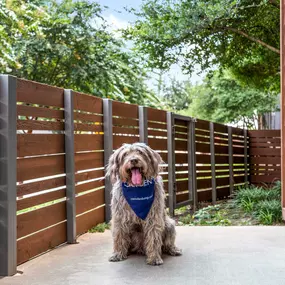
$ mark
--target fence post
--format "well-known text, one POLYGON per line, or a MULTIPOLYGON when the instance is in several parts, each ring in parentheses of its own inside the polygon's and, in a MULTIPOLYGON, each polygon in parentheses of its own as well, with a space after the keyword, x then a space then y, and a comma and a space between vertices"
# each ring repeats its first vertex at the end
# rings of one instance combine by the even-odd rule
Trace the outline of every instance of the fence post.
POLYGON ((174 207, 176 199, 176 192, 175 173, 175 153, 174 146, 175 142, 174 137, 174 133, 175 129, 174 124, 174 120, 173 113, 171 112, 167 112, 167 140, 168 160, 168 180, 169 208, 169 212, 170 216, 174 217, 174 207))
POLYGON ((217 199, 216 179, 215 162, 215 149, 214 132, 214 123, 212 122, 210 122, 210 144, 211 162, 211 166, 212 184, 212 203, 215 204, 217 199))
POLYGON ((228 146, 229 164, 229 171, 230 195, 234 194, 233 193, 234 188, 233 173, 233 152, 232 135, 232 127, 230 126, 228 126, 228 146))
POLYGON ((247 150, 248 145, 247 130, 248 129, 244 129, 244 166, 245 170, 244 168, 245 178, 245 183, 249 182, 248 181, 248 148, 247 150))
POLYGON ((190 158, 191 158, 190 162, 188 162, 190 165, 191 180, 191 184, 193 201, 193 209, 195 212, 198 206, 198 199, 197 186, 196 167, 196 142, 195 127, 196 119, 194 118, 193 117, 190 123, 190 138, 189 136, 190 144, 190 158))
POLYGON ((147 108, 143 106, 139 106, 139 130, 140 142, 142 142, 146 144, 148 144, 148 125, 147 112, 147 108))
POLYGON ((17 118, 16 94, 17 82, 17 78, 9 75, 0 75, 0 114, 1 118, 0 123, 0 200, 0 276, 10 276, 16 274, 17 270, 17 212, 16 203, 17 193, 16 184, 17 180, 16 176, 17 148, 17 130, 16 126, 17 118))
MULTIPOLYGON (((103 118, 104 128, 104 163, 105 167, 107 166, 109 159, 113 152, 113 136, 112 107, 112 100, 108 99, 103 99, 103 112, 104 120, 103 118)), ((111 194, 112 184, 110 178, 108 177, 109 178, 105 178, 105 221, 108 223, 111 219, 111 211, 110 207, 111 199, 111 194)), ((105 169, 105 174, 106 172, 106 167, 105 169)))
POLYGON ((188 164, 188 183, 189 199, 191 202, 192 204, 193 202, 193 196, 192 185, 193 187, 192 178, 192 157, 192 144, 191 140, 192 136, 192 128, 191 119, 187 124, 187 133, 188 131, 187 138, 188 136, 187 142, 187 146, 188 156, 187 160, 188 164))
POLYGON ((67 222, 67 242, 71 244, 76 243, 76 209, 75 186, 75 161, 74 138, 74 95, 72 90, 66 89, 64 91, 64 104, 65 126, 65 161, 66 183, 66 200, 67 222))

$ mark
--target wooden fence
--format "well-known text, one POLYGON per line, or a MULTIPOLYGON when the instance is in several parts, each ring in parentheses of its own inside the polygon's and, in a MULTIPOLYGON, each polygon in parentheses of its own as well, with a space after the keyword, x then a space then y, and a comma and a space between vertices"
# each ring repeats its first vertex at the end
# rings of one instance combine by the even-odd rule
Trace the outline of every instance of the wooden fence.
MULTIPOLYGON (((1 173, 0 180, 3 190, 0 197, 4 207, 0 209, 1 222, 0 231, 0 275, 10 275, 15 273, 16 265, 24 262, 65 242, 74 243, 77 236, 99 223, 110 220, 110 181, 104 179, 104 168, 111 153, 124 143, 144 142, 160 153, 164 161, 164 169, 161 175, 164 181, 170 214, 174 214, 174 209, 183 205, 192 204, 196 206, 199 201, 215 201, 229 196, 235 187, 248 182, 248 144, 247 131, 210 122, 177 115, 169 112, 103 99, 72 91, 20 79, 5 75, 0 77, 0 112, 2 123, 0 142, 4 147, 1 152, 1 173)), ((257 140, 273 154, 271 146, 277 146, 277 138, 269 147, 267 139, 259 141, 260 133, 249 132, 250 145, 256 149, 250 152, 251 163, 264 162, 259 157, 257 140)), ((257 170, 276 169, 280 157, 272 162, 276 167, 262 167, 257 170)), ((251 167, 250 171, 255 173, 256 169, 251 167)))
POLYGON ((271 185, 275 182, 281 179, 281 135, 280 130, 254 130, 248 132, 249 142, 249 151, 250 173, 250 182, 258 186, 271 185))

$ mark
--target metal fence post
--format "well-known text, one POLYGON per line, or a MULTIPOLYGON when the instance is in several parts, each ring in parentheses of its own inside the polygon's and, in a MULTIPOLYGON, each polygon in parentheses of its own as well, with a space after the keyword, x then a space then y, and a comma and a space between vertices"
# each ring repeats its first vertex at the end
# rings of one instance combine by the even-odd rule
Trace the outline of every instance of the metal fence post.
POLYGON ((66 183, 66 200, 67 222, 67 242, 71 244, 76 243, 76 209, 75 186, 75 161, 74 138, 74 100, 73 91, 65 88, 64 93, 64 103, 65 125, 65 161, 66 183))
POLYGON ((188 160, 187 158, 188 164, 188 183, 189 199, 193 204, 193 193, 192 189, 193 185, 192 178, 193 180, 192 173, 193 175, 192 170, 192 141, 191 143, 192 135, 192 124, 190 119, 187 124, 187 132, 188 132, 187 136, 188 138, 187 142, 188 160))
POLYGON ((174 120, 173 113, 171 112, 167 112, 167 140, 168 160, 168 180, 169 208, 169 212, 170 216, 174 217, 174 207, 176 199, 176 192, 175 173, 175 153, 174 142, 175 144, 174 133, 175 128, 174 125, 174 120))
POLYGON ((148 125, 147 112, 147 108, 143 106, 139 106, 139 130, 140 142, 142 142, 148 144, 148 125))
POLYGON ((17 195, 16 184, 17 178, 16 180, 17 144, 17 131, 16 127, 17 117, 16 94, 17 82, 17 78, 9 75, 0 75, 0 156, 0 276, 10 276, 16 274, 17 270, 17 212, 16 201, 17 195))
POLYGON ((212 184, 212 203, 215 204, 217 199, 216 179, 215 161, 215 149, 214 132, 214 123, 212 122, 210 122, 210 144, 211 162, 211 166, 212 184))
POLYGON ((193 209, 195 212, 198 206, 198 199, 197 186, 196 167, 196 142, 195 127, 196 119, 194 118, 192 118, 190 125, 190 133, 191 135, 189 139, 190 139, 190 150, 191 154, 190 155, 191 159, 190 164, 191 180, 193 203, 193 209))
POLYGON ((247 130, 248 129, 244 129, 244 166, 245 170, 244 168, 245 178, 245 183, 249 182, 248 181, 248 148, 247 150, 248 145, 247 130))
POLYGON ((234 180, 233 173, 233 151, 232 134, 232 127, 230 126, 228 126, 228 146, 229 164, 229 175, 230 191, 230 195, 234 194, 233 193, 234 187, 234 183, 233 178, 234 180))
MULTIPOLYGON (((103 118, 104 128, 104 162, 105 168, 108 164, 109 159, 113 152, 113 136, 112 107, 112 100, 108 99, 103 99, 103 112, 104 120, 103 118)), ((105 178, 105 221, 108 222, 111 220, 111 211, 110 207, 111 199, 111 194, 112 184, 110 178, 108 177, 109 178, 105 178)))

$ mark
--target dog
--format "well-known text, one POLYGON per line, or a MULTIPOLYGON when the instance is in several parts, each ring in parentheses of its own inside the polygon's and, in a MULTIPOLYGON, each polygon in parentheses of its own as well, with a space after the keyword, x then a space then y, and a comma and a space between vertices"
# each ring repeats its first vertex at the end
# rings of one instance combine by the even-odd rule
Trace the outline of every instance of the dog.
POLYGON ((152 265, 163 265, 162 254, 163 253, 173 256, 179 256, 183 252, 175 246, 175 240, 176 236, 175 223, 166 213, 165 200, 165 195, 162 178, 158 175, 161 170, 160 166, 163 162, 160 155, 145 144, 141 143, 135 143, 133 144, 124 144, 111 155, 107 166, 106 177, 109 177, 113 185, 112 189, 111 210, 112 217, 111 222, 111 227, 113 239, 113 254, 108 260, 112 262, 126 260, 129 254, 134 253, 145 255, 147 264, 152 265), (137 190, 142 196, 145 188, 148 196, 139 198, 134 194, 137 190), (126 196, 126 191, 131 194, 131 198, 126 196), (131 204, 132 198, 135 205, 131 204), (145 203, 142 207, 139 203, 145 203))

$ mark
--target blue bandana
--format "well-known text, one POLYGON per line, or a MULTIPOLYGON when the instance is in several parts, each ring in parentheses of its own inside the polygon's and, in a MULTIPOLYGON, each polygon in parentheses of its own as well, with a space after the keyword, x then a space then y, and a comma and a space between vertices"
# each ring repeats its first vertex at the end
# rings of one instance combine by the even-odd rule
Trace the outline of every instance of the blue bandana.
POLYGON ((140 219, 145 220, 150 210, 154 200, 154 191, 155 181, 153 178, 152 180, 148 180, 144 181, 144 185, 142 186, 130 186, 129 187, 127 183, 122 183, 122 186, 123 194, 131 208, 140 219))

